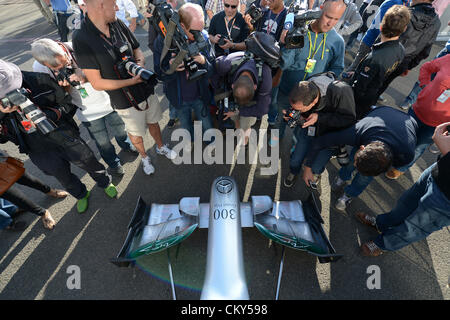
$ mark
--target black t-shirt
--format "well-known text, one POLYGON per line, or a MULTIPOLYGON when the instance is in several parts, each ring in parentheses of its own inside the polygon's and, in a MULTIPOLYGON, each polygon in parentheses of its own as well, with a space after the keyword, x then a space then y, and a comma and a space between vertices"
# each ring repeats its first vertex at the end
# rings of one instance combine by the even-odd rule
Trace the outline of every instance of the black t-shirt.
MULTIPOLYGON (((114 22, 109 24, 111 38, 107 38, 102 32, 97 29, 87 15, 81 25, 80 29, 75 32, 73 38, 73 48, 78 64, 81 69, 94 69, 99 70, 102 78, 107 79, 116 80, 120 79, 119 75, 115 67, 120 60, 120 56, 117 49, 114 48, 114 44, 121 42, 127 44, 131 53, 139 47, 139 43, 131 31, 127 28, 123 22, 118 19, 114 22)), ((116 109, 127 109, 138 103, 145 101, 148 96, 153 93, 152 89, 148 87, 145 83, 140 83, 126 88, 133 98, 128 97, 123 89, 105 91, 110 95, 111 105, 116 109)))
MULTIPOLYGON (((208 32, 210 35, 214 36, 218 34, 225 36, 230 40, 230 35, 232 43, 240 43, 244 41, 247 37, 249 33, 248 27, 241 13, 238 12, 233 19, 228 22, 228 30, 227 30, 225 18, 225 11, 222 11, 213 16, 211 20, 208 32), (227 32, 230 31, 230 33, 227 32)), ((215 51, 216 57, 226 54, 239 51, 240 50, 234 49, 229 49, 229 52, 225 52, 218 44, 215 44, 215 51)))

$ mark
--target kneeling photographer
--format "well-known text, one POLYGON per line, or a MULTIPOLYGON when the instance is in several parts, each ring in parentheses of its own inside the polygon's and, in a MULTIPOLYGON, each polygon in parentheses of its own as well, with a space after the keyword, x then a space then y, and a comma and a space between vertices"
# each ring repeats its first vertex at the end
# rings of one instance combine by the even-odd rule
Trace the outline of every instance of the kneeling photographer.
POLYGON ((78 127, 73 119, 77 107, 71 103, 71 97, 47 74, 31 72, 21 72, 16 65, 0 60, 0 122, 1 126, 0 137, 0 142, 5 143, 9 141, 19 146, 19 151, 29 155, 31 161, 46 174, 54 176, 71 195, 78 199, 77 208, 80 213, 87 210, 89 193, 85 185, 71 171, 71 163, 84 170, 103 188, 109 197, 113 198, 117 195, 117 191, 104 167, 96 158, 92 151, 80 136, 78 127))
POLYGON ((274 113, 278 113, 276 125, 280 131, 280 139, 283 138, 285 127, 282 121, 282 116, 281 112, 289 103, 282 97, 287 97, 293 88, 298 82, 306 79, 316 74, 330 71, 339 76, 344 69, 345 45, 343 39, 333 28, 337 23, 343 14, 346 8, 344 0, 326 0, 321 7, 321 11, 308 11, 296 14, 294 19, 293 26, 286 35, 285 42, 285 46, 282 50, 282 62, 281 67, 274 77, 274 85, 279 85, 279 98, 277 102, 277 110, 273 110, 274 113))
POLYGON ((202 6, 191 3, 187 3, 180 7, 177 13, 164 3, 159 3, 154 14, 159 16, 166 30, 169 30, 168 26, 173 26, 173 33, 169 32, 163 37, 160 32, 155 42, 153 58, 156 72, 162 80, 164 85, 164 91, 169 101, 176 109, 182 127, 190 132, 192 141, 194 140, 194 134, 192 118, 192 111, 194 111, 197 119, 202 122, 202 128, 203 132, 213 127, 209 107, 212 98, 208 80, 213 72, 214 57, 212 53, 207 33, 204 29, 204 18, 202 6), (168 36, 172 37, 172 42, 167 46, 168 36))
MULTIPOLYGON (((356 115, 355 106, 352 88, 343 81, 334 81, 334 76, 331 72, 313 76, 309 81, 300 81, 290 92, 289 98, 291 109, 284 111, 284 119, 289 127, 293 128, 297 142, 294 150, 291 155, 290 166, 290 172, 283 182, 286 187, 292 187, 296 180, 297 176, 300 172, 303 162, 310 148, 314 143, 314 138, 335 131, 346 128, 352 125, 356 122, 356 115)), ((316 159, 313 168, 313 172, 316 176, 321 174, 326 164, 331 156, 336 153, 335 149, 330 149, 323 157, 316 159)), ((317 183, 318 177, 312 181, 317 183)))
POLYGON ((156 152, 173 160, 177 155, 163 143, 160 128, 158 123, 162 118, 161 108, 156 99, 152 99, 156 82, 156 76, 151 72, 144 69, 144 55, 139 47, 139 43, 133 33, 126 27, 124 23, 116 18, 117 5, 114 0, 91 0, 86 2, 87 8, 87 14, 81 25, 80 29, 75 32, 73 39, 73 47, 78 64, 95 90, 105 90, 110 97, 112 107, 115 109, 124 122, 131 141, 140 154, 145 174, 150 175, 155 170, 145 149, 143 139, 148 129, 156 144, 156 152))

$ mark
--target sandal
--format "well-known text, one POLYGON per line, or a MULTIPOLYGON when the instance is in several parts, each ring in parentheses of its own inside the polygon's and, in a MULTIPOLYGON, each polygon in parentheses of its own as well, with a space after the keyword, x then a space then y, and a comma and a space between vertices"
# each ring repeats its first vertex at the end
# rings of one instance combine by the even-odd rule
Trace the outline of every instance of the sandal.
POLYGON ((42 217, 42 220, 44 227, 45 228, 50 230, 54 228, 55 224, 56 224, 49 211, 47 209, 45 213, 42 217))
POLYGON ((63 198, 67 197, 69 193, 63 190, 53 189, 51 189, 50 192, 47 193, 47 195, 52 197, 55 198, 63 198))

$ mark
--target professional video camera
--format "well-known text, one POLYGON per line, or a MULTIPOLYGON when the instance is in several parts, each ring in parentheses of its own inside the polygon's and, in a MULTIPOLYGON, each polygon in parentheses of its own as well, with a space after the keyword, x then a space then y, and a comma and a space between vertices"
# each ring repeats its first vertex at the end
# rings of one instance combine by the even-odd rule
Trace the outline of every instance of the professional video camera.
POLYGON ((149 0, 149 7, 147 11, 153 15, 152 23, 164 39, 164 46, 160 63, 170 51, 178 53, 177 54, 171 68, 165 73, 172 74, 180 63, 184 63, 185 68, 188 72, 188 80, 194 81, 208 72, 208 71, 199 69, 192 57, 199 55, 201 51, 207 48, 207 43, 201 31, 202 30, 190 30, 194 37, 194 42, 189 42, 188 37, 180 24, 178 13, 164 0, 149 0))
POLYGON ((250 22, 253 25, 260 19, 262 18, 264 14, 263 10, 259 7, 256 6, 255 3, 252 3, 249 8, 245 13, 244 16, 248 14, 250 15, 252 19, 250 22))
POLYGON ((142 80, 153 86, 157 84, 157 75, 150 71, 138 65, 132 56, 129 48, 127 44, 118 42, 120 43, 116 44, 118 51, 120 52, 121 60, 115 67, 121 78, 124 79, 130 78, 130 74, 135 76, 139 75, 142 80))
MULTIPOLYGON (((293 26, 288 32, 285 38, 285 45, 286 49, 291 49, 302 48, 304 45, 304 37, 307 32, 307 22, 313 20, 320 18, 321 14, 321 11, 316 11, 308 10, 294 16, 293 26)), ((295 12, 295 9, 291 9, 286 18, 285 26, 288 22, 288 15, 292 20, 292 14, 293 14, 292 10, 295 12)))
POLYGON ((21 89, 17 89, 7 93, 5 97, 1 99, 2 105, 6 108, 15 106, 19 106, 21 110, 19 113, 22 118, 22 124, 28 133, 34 132, 33 128, 29 122, 30 120, 34 123, 41 133, 45 135, 55 130, 57 127, 51 120, 46 117, 45 113, 42 112, 40 108, 35 105, 28 99, 29 93, 26 89, 22 88, 21 89))

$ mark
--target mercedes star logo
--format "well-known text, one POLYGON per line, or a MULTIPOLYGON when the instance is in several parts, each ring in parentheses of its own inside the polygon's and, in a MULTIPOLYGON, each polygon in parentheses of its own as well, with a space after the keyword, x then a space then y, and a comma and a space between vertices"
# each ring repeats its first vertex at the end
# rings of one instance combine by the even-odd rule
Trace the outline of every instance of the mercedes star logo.
POLYGON ((216 186, 217 190, 221 193, 227 193, 231 192, 232 188, 233 188, 232 181, 231 181, 227 179, 224 179, 217 182, 216 186))

